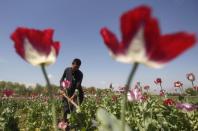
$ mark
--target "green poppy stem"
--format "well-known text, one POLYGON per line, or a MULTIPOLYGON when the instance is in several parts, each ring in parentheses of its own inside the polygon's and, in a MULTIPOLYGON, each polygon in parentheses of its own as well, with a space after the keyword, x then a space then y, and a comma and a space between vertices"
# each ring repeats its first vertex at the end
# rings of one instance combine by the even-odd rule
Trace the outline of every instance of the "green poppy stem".
POLYGON ((121 115, 122 127, 122 131, 125 131, 125 114, 126 110, 127 98, 127 94, 130 87, 131 82, 138 67, 139 63, 134 63, 131 71, 128 78, 125 89, 123 97, 123 101, 121 107, 121 115))
POLYGON ((160 82, 160 87, 163 92, 163 89, 161 84, 160 82))
POLYGON ((48 77, 45 67, 45 64, 41 64, 41 68, 44 75, 45 79, 47 83, 48 91, 49 92, 50 100, 52 100, 52 110, 51 108, 52 112, 53 122, 53 126, 55 130, 56 131, 57 131, 57 127, 56 116, 56 112, 54 100, 52 92, 52 89, 49 78, 48 77))
POLYGON ((192 89, 194 86, 194 82, 192 81, 191 80, 192 84, 192 89))

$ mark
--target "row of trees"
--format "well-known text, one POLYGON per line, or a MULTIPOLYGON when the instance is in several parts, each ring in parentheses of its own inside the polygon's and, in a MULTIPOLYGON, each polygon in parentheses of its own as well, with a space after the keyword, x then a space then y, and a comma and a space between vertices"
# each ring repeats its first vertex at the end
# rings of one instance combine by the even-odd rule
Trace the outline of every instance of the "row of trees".
MULTIPOLYGON (((43 95, 47 94, 48 90, 49 89, 45 86, 38 84, 37 84, 33 86, 27 86, 27 85, 15 82, 12 82, 0 81, 0 96, 4 95, 3 94, 2 92, 5 90, 10 90, 14 91, 14 95, 17 96, 27 96, 38 95, 43 94, 43 95)), ((89 88, 83 87, 83 89, 86 95, 87 94, 96 94, 97 90, 101 90, 103 89, 98 89, 94 87, 87 87, 89 88)), ((52 91, 56 93, 59 88, 60 87, 56 85, 52 85, 52 91)), ((105 89, 108 90, 110 89, 105 89)))
MULTIPOLYGON (((34 95, 45 94, 47 93, 47 89, 46 87, 39 84, 37 84, 34 86, 27 86, 27 85, 15 82, 12 82, 0 81, 0 92, 2 92, 5 90, 10 90, 14 91, 14 95, 17 96, 30 96, 34 95)), ((59 88, 55 85, 52 85, 53 89, 53 90, 57 90, 59 88)), ((2 93, 0 94, 3 95, 2 93)))

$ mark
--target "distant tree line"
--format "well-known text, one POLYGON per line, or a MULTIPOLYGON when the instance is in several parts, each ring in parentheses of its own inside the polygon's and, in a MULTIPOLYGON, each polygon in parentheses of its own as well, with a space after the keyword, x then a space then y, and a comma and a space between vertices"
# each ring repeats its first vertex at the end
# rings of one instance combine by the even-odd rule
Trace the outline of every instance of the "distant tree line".
MULTIPOLYGON (((30 96, 34 95, 33 96, 42 94, 43 95, 47 95, 48 91, 48 88, 47 87, 40 84, 38 84, 38 83, 33 86, 29 85, 28 87, 27 85, 16 82, 2 81, 0 81, 0 96, 4 95, 1 93, 5 90, 10 90, 14 91, 14 96, 30 96)), ((93 87, 83 87, 84 92, 85 94, 94 95, 98 92, 105 92, 111 90, 109 89, 101 89, 91 86, 93 87)), ((57 94, 59 87, 60 86, 54 85, 52 83, 52 89, 55 95, 56 94, 57 94)))

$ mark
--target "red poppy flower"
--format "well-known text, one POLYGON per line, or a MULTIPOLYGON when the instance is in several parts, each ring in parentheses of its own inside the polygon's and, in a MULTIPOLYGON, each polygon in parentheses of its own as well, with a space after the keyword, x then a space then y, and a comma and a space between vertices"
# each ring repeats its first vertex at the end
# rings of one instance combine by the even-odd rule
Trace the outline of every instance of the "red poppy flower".
POLYGON ((191 82, 195 81, 195 75, 192 73, 188 73, 186 76, 188 80, 193 81, 191 82))
POLYGON ((40 30, 24 28, 25 27, 20 27, 16 29, 16 30, 11 36, 11 38, 14 42, 14 46, 17 53, 26 61, 33 65, 38 65, 45 64, 47 65, 55 62, 57 56, 59 52, 60 44, 59 42, 55 41, 54 42, 52 38, 53 36, 53 32, 55 32, 51 29, 46 29, 42 31, 40 30))
POLYGON ((175 104, 175 102, 171 99, 167 99, 163 101, 163 104, 167 106, 170 106, 175 104))
POLYGON ((165 96, 165 90, 160 90, 160 96, 165 96))
POLYGON ((175 58, 186 50, 194 45, 196 41, 195 35, 184 32, 180 32, 171 34, 161 34, 159 26, 157 19, 151 16, 151 8, 145 6, 141 6, 131 10, 127 11, 121 16, 120 21, 120 25, 122 37, 122 41, 119 41, 113 32, 106 28, 101 28, 101 34, 103 38, 104 42, 108 48, 110 52, 110 54, 115 60, 126 63, 131 63, 135 62, 142 63, 151 67, 155 68, 160 67, 171 60, 175 58))
POLYGON ((13 95, 14 93, 14 91, 9 89, 6 89, 2 91, 3 95, 9 97, 13 95))
POLYGON ((157 78, 154 82, 156 84, 161 84, 162 82, 161 78, 157 78))
POLYGON ((193 87, 195 91, 198 91, 198 86, 195 86, 193 87))
POLYGON ((181 81, 177 81, 175 82, 174 83, 174 87, 179 87, 179 88, 183 86, 183 83, 179 82, 181 81))
POLYGON ((146 90, 149 90, 150 87, 151 86, 148 85, 144 86, 145 91, 146 90))

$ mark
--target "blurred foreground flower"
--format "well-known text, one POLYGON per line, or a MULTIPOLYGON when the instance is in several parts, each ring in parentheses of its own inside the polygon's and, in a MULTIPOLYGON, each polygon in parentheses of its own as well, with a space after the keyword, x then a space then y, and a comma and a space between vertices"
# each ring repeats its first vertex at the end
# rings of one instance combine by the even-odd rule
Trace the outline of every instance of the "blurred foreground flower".
POLYGON ((21 27, 20 27, 16 29, 16 30, 11 36, 11 38, 14 42, 14 46, 16 51, 24 60, 33 65, 39 65, 43 64, 48 65, 54 63, 59 52, 60 44, 60 43, 56 41, 54 42, 52 38, 53 36, 53 32, 55 32, 51 29, 46 29, 42 31, 40 30, 32 29, 21 27))
POLYGON ((126 63, 131 63, 135 62, 142 63, 151 67, 155 68, 160 67, 171 60, 178 56, 186 50, 191 47, 195 44, 195 35, 184 32, 180 32, 176 33, 162 35, 160 31, 159 25, 157 19, 151 16, 151 9, 146 6, 141 6, 131 10, 127 11, 121 16, 120 20, 121 24, 120 23, 122 38, 120 42, 114 34, 109 29, 105 28, 101 28, 101 34, 103 38, 104 42, 108 48, 110 52, 110 54, 115 60, 126 63))
POLYGON ((126 130, 122 130, 121 125, 122 124, 120 120, 119 120, 113 115, 109 113, 104 109, 102 108, 98 108, 96 115, 97 119, 100 123, 98 130, 101 131, 131 131, 130 127, 126 124, 128 123, 124 123, 125 129, 126 130))
POLYGON ((57 130, 56 119, 56 113, 53 95, 52 92, 52 88, 46 71, 45 66, 50 64, 54 63, 58 55, 60 47, 60 43, 58 42, 54 42, 52 38, 53 36, 53 31, 52 29, 48 29, 41 31, 41 30, 25 28, 26 27, 18 27, 15 32, 11 35, 11 39, 14 41, 14 45, 15 49, 19 56, 29 63, 35 66, 41 66, 42 71, 44 75, 47 85, 47 86, 49 89, 50 100, 52 101, 52 108, 51 106, 53 121, 53 126, 55 131, 57 130))
POLYGON ((101 33, 103 40, 109 50, 111 56, 116 60, 120 62, 129 63, 134 63, 134 67, 129 75, 125 89, 124 100, 122 107, 122 116, 121 114, 122 122, 122 130, 126 129, 125 128, 124 124, 125 122, 125 112, 127 97, 127 93, 129 89, 131 81, 137 69, 139 63, 141 63, 154 68, 162 67, 163 65, 172 60, 178 56, 186 50, 194 45, 196 41, 195 35, 184 32, 180 32, 176 33, 162 35, 159 27, 158 20, 151 15, 151 8, 144 6, 140 6, 136 8, 128 11, 123 14, 120 19, 121 36, 122 40, 118 40, 115 34, 105 27, 101 29, 100 33, 101 33))

